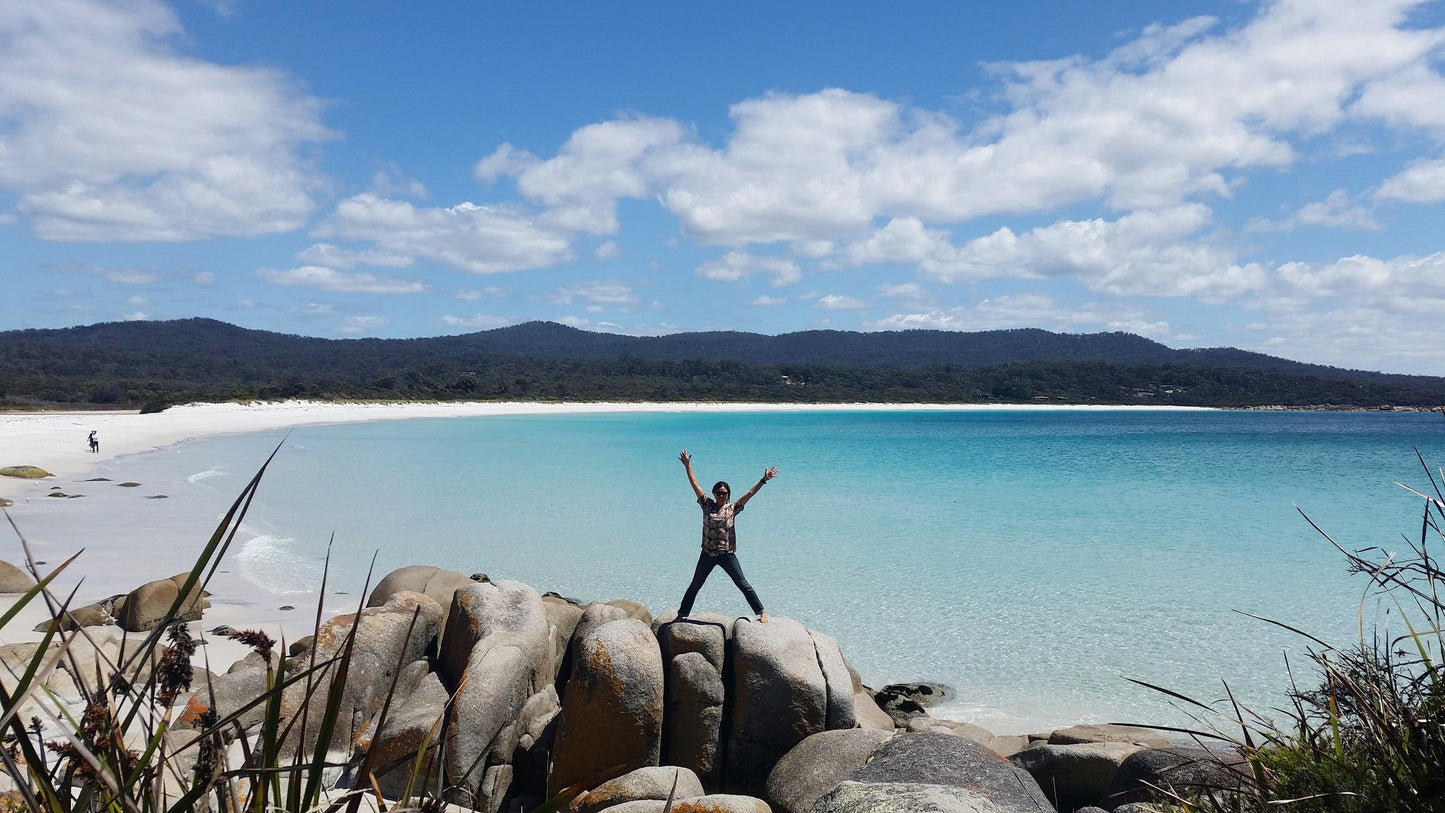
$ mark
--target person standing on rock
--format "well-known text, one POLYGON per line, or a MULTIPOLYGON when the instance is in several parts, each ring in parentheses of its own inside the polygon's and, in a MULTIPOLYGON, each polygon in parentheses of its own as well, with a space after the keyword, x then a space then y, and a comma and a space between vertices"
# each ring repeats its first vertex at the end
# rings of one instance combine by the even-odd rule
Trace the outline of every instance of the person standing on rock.
POLYGON ((730 486, 723 480, 713 486, 711 499, 704 493, 691 467, 691 456, 684 448, 679 456, 703 514, 702 550, 691 583, 687 589, 678 612, 678 618, 689 616, 698 593, 714 567, 721 566, 742 593, 762 623, 768 623, 768 616, 756 593, 746 579, 736 556, 735 516, 743 510, 747 502, 770 480, 777 475, 777 466, 765 469, 762 478, 745 494, 735 502, 729 502, 730 486))

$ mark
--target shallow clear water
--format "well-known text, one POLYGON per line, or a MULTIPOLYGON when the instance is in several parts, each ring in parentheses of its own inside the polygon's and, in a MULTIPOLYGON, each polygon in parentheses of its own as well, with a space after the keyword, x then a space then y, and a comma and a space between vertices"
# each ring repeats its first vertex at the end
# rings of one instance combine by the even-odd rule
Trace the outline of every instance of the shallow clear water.
MULTIPOLYGON (((1298 513, 1296 505, 1347 547, 1401 547, 1401 534, 1419 534, 1420 502, 1392 483, 1425 484, 1413 445, 1437 465, 1445 461, 1445 420, 1430 414, 1215 412, 967 411, 592 414, 393 421, 295 429, 263 481, 245 528, 252 537, 235 562, 244 577, 277 592, 315 589, 332 535, 332 583, 359 594, 373 553, 378 575, 405 564, 424 563, 521 581, 583 599, 633 596, 658 612, 675 607, 696 560, 700 521, 676 452, 687 446, 704 487, 725 478, 739 495, 771 464, 781 471, 738 519, 741 563, 769 609, 835 636, 868 682, 937 679, 958 686, 960 699, 943 713, 1007 731, 1081 721, 1180 722, 1165 697, 1125 681, 1134 677, 1210 701, 1223 697, 1221 680, 1258 708, 1280 703, 1287 685, 1282 653, 1303 653, 1299 637, 1234 611, 1243 610, 1294 624, 1328 641, 1351 641, 1365 582, 1345 574, 1343 559, 1298 513)), ((111 496, 109 510, 122 521, 157 522, 159 539, 197 512, 213 519, 283 437, 279 432, 201 440, 111 464, 128 479, 168 486, 170 507, 111 496)), ((697 602, 699 610, 746 614, 745 601, 718 570, 697 602)))

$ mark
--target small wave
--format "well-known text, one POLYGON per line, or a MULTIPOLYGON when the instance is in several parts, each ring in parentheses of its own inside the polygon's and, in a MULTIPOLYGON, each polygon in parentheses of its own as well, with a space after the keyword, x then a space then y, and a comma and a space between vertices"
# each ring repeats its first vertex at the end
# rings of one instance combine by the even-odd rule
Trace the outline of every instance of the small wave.
POLYGON ((216 477, 225 476, 226 472, 217 468, 211 468, 192 474, 185 478, 187 483, 196 484, 202 481, 216 477))
POLYGON ((320 564, 295 552, 292 547, 297 541, 289 537, 261 534, 246 541, 236 556, 242 578, 262 589, 274 594, 300 592, 315 590, 321 579, 323 569, 320 564))

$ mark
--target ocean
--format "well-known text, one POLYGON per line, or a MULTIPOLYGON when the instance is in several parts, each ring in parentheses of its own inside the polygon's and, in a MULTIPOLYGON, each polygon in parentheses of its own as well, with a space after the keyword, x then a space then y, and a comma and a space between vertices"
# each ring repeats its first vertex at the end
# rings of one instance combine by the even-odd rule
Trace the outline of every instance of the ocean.
MULTIPOLYGON (((676 454, 686 446, 705 490, 722 478, 740 495, 772 464, 781 471, 738 516, 740 562, 769 610, 832 635, 870 684, 929 679, 954 686, 958 698, 935 713, 1009 733, 1080 722, 1188 723, 1167 696, 1129 682, 1143 680, 1210 703, 1225 698, 1224 685, 1260 713, 1283 704, 1289 685, 1286 657, 1302 687, 1311 686, 1303 638, 1243 613, 1272 618, 1344 647, 1357 639, 1361 606, 1368 629, 1384 607, 1301 511, 1347 548, 1403 549, 1402 535, 1419 535, 1421 500, 1393 483, 1427 487, 1415 448, 1433 465, 1445 464, 1445 421, 1433 413, 1316 413, 1251 411, 933 410, 598 414, 429 419, 319 426, 194 441, 103 465, 84 511, 102 512, 112 526, 149 529, 158 568, 185 561, 223 510, 278 444, 227 568, 286 603, 317 587, 330 550, 328 610, 348 610, 360 595, 374 557, 374 581, 402 564, 428 564, 516 580, 581 599, 635 598, 659 613, 677 607, 700 547, 700 515, 676 454), (110 489, 121 478, 140 486, 110 489)), ((108 553, 103 538, 82 539, 64 517, 78 515, 77 501, 45 501, 44 512, 29 516, 31 534, 52 543, 85 542, 102 572, 108 553)), ((714 570, 696 609, 740 616, 749 610, 724 573, 714 570)))

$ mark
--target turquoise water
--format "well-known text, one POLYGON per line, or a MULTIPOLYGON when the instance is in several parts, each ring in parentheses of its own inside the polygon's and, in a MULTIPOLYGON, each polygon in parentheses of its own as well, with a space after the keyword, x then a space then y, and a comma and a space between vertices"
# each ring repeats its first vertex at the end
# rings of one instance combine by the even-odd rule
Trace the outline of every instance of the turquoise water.
MULTIPOLYGON (((1235 612, 1239 609, 1284 621, 1330 641, 1349 642, 1366 584, 1301 516, 1296 505, 1347 547, 1401 548, 1401 534, 1419 534, 1420 504, 1394 481, 1424 487, 1413 445, 1435 464, 1445 463, 1445 421, 1434 414, 1215 412, 968 411, 591 414, 394 421, 296 429, 265 478, 245 528, 252 538, 236 564, 245 577, 278 592, 315 588, 332 537, 332 583, 358 593, 374 553, 378 575, 405 564, 426 563, 520 581, 582 599, 633 597, 659 612, 676 606, 696 560, 700 521, 677 452, 687 446, 704 487, 725 478, 739 495, 771 464, 781 469, 738 520, 740 561, 770 611, 832 634, 870 683, 929 678, 958 686, 960 699, 943 713, 1006 731, 1081 721, 1179 722, 1166 697, 1126 682, 1134 677, 1210 701, 1223 697, 1222 680, 1258 708, 1281 703, 1286 687, 1283 654, 1304 652, 1297 636, 1235 612)), ((172 483, 173 515, 204 505, 213 516, 243 485, 283 433, 264 433, 200 441, 114 464, 132 480, 172 483)), ((701 593, 698 610, 746 614, 744 600, 719 570, 701 593)))

